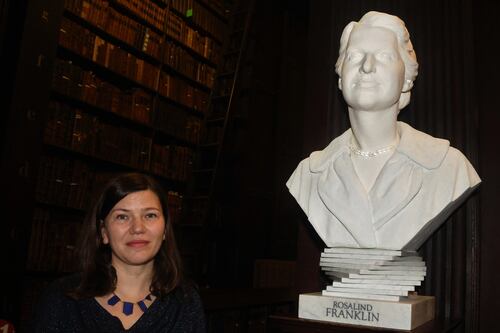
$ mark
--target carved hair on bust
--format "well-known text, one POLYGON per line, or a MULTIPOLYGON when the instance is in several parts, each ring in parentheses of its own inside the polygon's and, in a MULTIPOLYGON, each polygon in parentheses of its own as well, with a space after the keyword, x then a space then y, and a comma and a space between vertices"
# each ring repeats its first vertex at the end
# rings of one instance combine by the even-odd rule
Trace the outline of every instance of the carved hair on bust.
POLYGON ((339 82, 341 79, 342 68, 350 35, 355 26, 359 25, 363 25, 371 27, 380 27, 388 29, 395 33, 398 43, 398 49, 405 67, 405 79, 409 84, 409 90, 402 92, 403 103, 400 103, 400 109, 404 108, 410 101, 410 91, 414 81, 418 74, 418 66, 416 54, 413 48, 409 33, 404 23, 399 17, 384 13, 374 11, 370 11, 364 15, 358 22, 352 21, 343 30, 340 40, 339 54, 335 66, 335 70, 339 77, 339 82))

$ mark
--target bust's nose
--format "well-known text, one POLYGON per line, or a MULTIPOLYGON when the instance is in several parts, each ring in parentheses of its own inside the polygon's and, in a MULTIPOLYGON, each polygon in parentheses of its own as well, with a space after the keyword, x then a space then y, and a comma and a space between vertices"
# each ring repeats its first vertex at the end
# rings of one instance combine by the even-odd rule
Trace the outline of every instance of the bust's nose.
POLYGON ((360 70, 361 71, 364 73, 370 73, 375 72, 375 60, 373 55, 369 53, 367 53, 364 58, 360 70))

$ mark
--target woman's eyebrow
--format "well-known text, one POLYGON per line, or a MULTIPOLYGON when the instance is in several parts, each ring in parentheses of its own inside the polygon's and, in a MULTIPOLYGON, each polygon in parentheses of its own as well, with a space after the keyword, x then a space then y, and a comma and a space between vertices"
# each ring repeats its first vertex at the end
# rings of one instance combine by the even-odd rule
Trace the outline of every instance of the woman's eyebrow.
MULTIPOLYGON (((118 211, 129 212, 133 211, 133 209, 122 208, 118 207, 120 208, 116 208, 112 209, 110 213, 111 213, 118 211)), ((139 210, 144 211, 150 210, 154 210, 161 211, 161 208, 157 207, 156 207, 150 206, 152 207, 139 208, 139 210)))
POLYGON ((115 208, 111 210, 111 212, 120 211, 130 212, 129 211, 131 210, 124 208, 115 208))

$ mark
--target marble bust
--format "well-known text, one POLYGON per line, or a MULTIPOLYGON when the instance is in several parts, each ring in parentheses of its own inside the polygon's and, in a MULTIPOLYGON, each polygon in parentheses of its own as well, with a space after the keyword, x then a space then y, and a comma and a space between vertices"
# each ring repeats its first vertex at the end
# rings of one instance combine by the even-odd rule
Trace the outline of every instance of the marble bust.
POLYGON ((336 138, 323 150, 311 153, 309 157, 301 161, 287 182, 287 187, 307 216, 310 222, 327 247, 371 248, 416 250, 470 194, 481 181, 472 165, 460 151, 450 146, 449 141, 433 137, 397 120, 398 112, 409 103, 411 90, 418 71, 418 64, 408 32, 403 21, 395 16, 378 12, 368 12, 357 22, 351 22, 345 28, 341 36, 339 56, 335 68, 339 76, 338 85, 347 104, 351 128, 336 138))

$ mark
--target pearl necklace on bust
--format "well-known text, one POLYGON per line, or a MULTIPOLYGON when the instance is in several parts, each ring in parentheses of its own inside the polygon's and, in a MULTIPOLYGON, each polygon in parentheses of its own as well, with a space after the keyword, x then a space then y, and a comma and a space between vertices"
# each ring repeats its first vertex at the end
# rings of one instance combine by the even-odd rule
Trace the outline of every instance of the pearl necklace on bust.
POLYGON ((356 155, 361 156, 366 158, 370 158, 378 156, 378 155, 386 153, 392 151, 395 147, 395 145, 391 145, 383 148, 378 149, 374 151, 363 151, 357 148, 353 145, 349 146, 350 151, 356 155))

